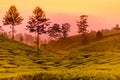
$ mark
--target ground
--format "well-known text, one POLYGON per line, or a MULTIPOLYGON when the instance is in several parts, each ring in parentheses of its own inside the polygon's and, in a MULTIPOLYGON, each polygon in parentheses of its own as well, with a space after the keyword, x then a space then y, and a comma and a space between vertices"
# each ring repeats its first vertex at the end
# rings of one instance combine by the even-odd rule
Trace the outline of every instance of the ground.
POLYGON ((58 41, 54 41, 50 42, 46 48, 47 49, 40 49, 40 51, 37 51, 37 49, 31 46, 15 41, 8 39, 4 37, 0 36, 0 79, 3 80, 120 80, 120 53, 120 33, 119 29, 118 31, 107 32, 103 32, 104 36, 102 39, 96 39, 95 37, 95 33, 89 33, 89 43, 83 46, 80 42, 80 36, 73 36, 68 38, 64 40, 62 39, 58 41))

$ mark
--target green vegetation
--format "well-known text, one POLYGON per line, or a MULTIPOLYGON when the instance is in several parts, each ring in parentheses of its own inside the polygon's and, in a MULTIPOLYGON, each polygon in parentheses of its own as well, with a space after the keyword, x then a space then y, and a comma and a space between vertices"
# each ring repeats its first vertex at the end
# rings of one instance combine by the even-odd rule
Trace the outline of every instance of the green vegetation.
MULTIPOLYGON (((19 14, 15 6, 11 6, 9 10, 7 11, 5 16, 3 18, 3 24, 6 25, 11 25, 12 31, 12 40, 4 37, 8 34, 4 32, 1 32, 0 40, 0 80, 120 80, 120 72, 119 74, 120 68, 120 28, 118 24, 111 30, 101 30, 97 32, 94 31, 88 32, 87 27, 88 27, 87 20, 88 16, 86 15, 81 15, 79 21, 77 21, 78 31, 79 35, 68 37, 68 33, 70 30, 70 24, 68 23, 64 23, 61 27, 58 23, 52 24, 54 25, 50 27, 46 27, 50 25, 49 19, 46 18, 45 13, 40 7, 36 7, 33 12, 33 15, 29 17, 28 25, 26 26, 29 31, 31 32, 35 32, 36 38, 37 36, 36 41, 33 41, 37 44, 37 48, 15 41, 14 40, 14 32, 15 34, 14 26, 21 24, 21 23, 23 19, 19 14), (54 39, 47 44, 41 43, 41 48, 39 48, 39 41, 40 43, 39 36, 44 33, 46 34, 50 37, 54 39)), ((28 34, 26 39, 26 43, 28 43, 27 40, 34 38, 29 35, 28 34)), ((22 42, 24 38, 21 35, 20 40, 22 42)), ((1 26, 0 25, 0 30, 3 31, 1 26)))
POLYGON ((120 67, 120 53, 120 41, 119 32, 113 30, 111 35, 109 31, 107 32, 103 32, 104 35, 103 38, 104 39, 96 40, 96 34, 94 33, 89 33, 89 44, 84 45, 80 43, 80 36, 74 36, 54 42, 51 43, 53 44, 48 44, 47 48, 51 49, 51 51, 56 51, 54 52, 49 52, 44 49, 44 48, 38 52, 36 48, 32 47, 16 41, 10 40, 4 37, 0 36, 0 80, 119 80, 120 78, 120 73, 119 75, 120 67), (71 44, 70 43, 69 45, 70 41, 74 41, 71 44), (53 50, 49 47, 51 47, 55 48, 53 50), (90 35, 95 37, 91 38, 90 35), (79 39, 78 41, 76 40, 79 39))
MULTIPOLYGON (((0 36, 0 79, 6 77, 4 78, 9 77, 16 75, 17 77, 17 75, 21 75, 27 73, 33 73, 44 70, 43 68, 40 68, 40 65, 35 63, 33 60, 34 58, 34 56, 44 56, 42 55, 53 56, 47 53, 48 52, 44 53, 43 52, 43 51, 38 52, 37 49, 36 49, 33 47, 20 43, 16 41, 11 40, 4 37, 0 36)), ((41 58, 45 60, 44 58, 47 58, 45 57, 41 58)))
POLYGON ((85 45, 82 45, 80 42, 80 36, 73 36, 63 40, 62 39, 58 41, 54 41, 50 42, 47 48, 56 54, 58 54, 62 56, 65 56, 63 57, 64 63, 61 65, 64 65, 64 67, 68 68, 68 72, 69 71, 73 74, 78 76, 77 77, 74 79, 83 80, 119 80, 119 73, 120 67, 119 69, 120 55, 120 37, 120 33, 119 29, 118 31, 113 30, 111 31, 103 31, 104 37, 103 35, 103 39, 98 40, 95 35, 95 33, 89 33, 89 44, 85 45), (75 73, 69 70, 71 70, 76 71, 75 73), (50 48, 51 47, 52 47, 55 46, 54 49, 50 48), (79 75, 79 78, 77 78, 78 77, 79 75), (90 37, 91 36, 93 37, 90 37), (55 44, 57 45, 54 45, 55 44))

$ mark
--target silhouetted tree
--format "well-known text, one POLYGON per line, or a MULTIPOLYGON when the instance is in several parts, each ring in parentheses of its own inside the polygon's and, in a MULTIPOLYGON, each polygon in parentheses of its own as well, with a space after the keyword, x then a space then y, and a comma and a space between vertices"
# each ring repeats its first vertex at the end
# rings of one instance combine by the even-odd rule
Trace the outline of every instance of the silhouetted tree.
POLYGON ((45 31, 47 25, 48 27, 49 25, 49 21, 48 23, 49 19, 47 19, 44 12, 40 7, 36 7, 33 12, 33 15, 29 17, 28 25, 26 26, 29 31, 32 32, 36 32, 37 34, 37 41, 36 39, 37 43, 36 41, 37 45, 37 49, 39 49, 39 35, 44 34, 42 33, 46 33, 46 29, 45 31))
POLYGON ((87 17, 89 16, 85 15, 81 15, 80 17, 80 21, 77 21, 77 25, 79 30, 78 33, 80 33, 84 34, 87 30, 88 25, 87 22, 87 17))
POLYGON ((113 29, 116 30, 120 30, 119 24, 116 24, 115 28, 114 26, 113 29))
POLYGON ((85 44, 87 43, 87 35, 86 35, 88 24, 87 25, 87 20, 88 16, 86 15, 81 15, 80 17, 80 21, 77 21, 78 31, 79 29, 78 33, 82 34, 82 43, 85 44))
POLYGON ((6 13, 6 14, 3 18, 3 24, 6 25, 10 25, 10 27, 12 30, 12 38, 14 41, 14 30, 15 32, 14 26, 21 24, 21 23, 23 19, 19 14, 17 11, 16 7, 13 5, 12 5, 6 13))
POLYGON ((96 34, 96 37, 99 39, 103 37, 103 35, 101 31, 99 29, 96 34))
POLYGON ((59 24, 53 24, 53 26, 48 28, 48 32, 47 30, 49 36, 55 39, 59 39, 61 36, 61 28, 59 24))
POLYGON ((69 30, 70 32, 70 24, 69 23, 65 23, 63 24, 62 25, 62 30, 61 28, 63 38, 66 38, 68 35, 69 30))

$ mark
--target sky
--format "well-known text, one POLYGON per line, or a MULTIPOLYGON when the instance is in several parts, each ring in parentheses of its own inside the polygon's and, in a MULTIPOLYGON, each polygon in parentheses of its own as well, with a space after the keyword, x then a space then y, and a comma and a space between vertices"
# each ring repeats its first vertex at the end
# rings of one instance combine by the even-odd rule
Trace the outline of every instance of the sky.
MULTIPOLYGON (((16 26, 16 30, 19 30, 16 32, 23 32, 23 29, 25 29, 25 24, 26 26, 29 16, 33 15, 32 14, 32 12, 36 6, 40 6, 45 12, 47 17, 49 17, 53 23, 60 23, 60 24, 65 22, 69 22, 71 25, 72 33, 70 34, 75 34, 77 33, 76 29, 77 31, 76 21, 79 20, 79 16, 83 14, 88 15, 88 19, 89 29, 97 30, 103 28, 109 28, 113 27, 117 24, 119 24, 120 18, 120 4, 119 6, 120 0, 0 0, 0 25, 4 26, 3 25, 2 23, 3 15, 4 17, 6 10, 7 12, 11 5, 15 5, 17 8, 18 12, 20 12, 20 14, 24 19, 23 24, 16 26)), ((8 32, 10 29, 7 27, 9 26, 4 27, 7 28, 8 32)))

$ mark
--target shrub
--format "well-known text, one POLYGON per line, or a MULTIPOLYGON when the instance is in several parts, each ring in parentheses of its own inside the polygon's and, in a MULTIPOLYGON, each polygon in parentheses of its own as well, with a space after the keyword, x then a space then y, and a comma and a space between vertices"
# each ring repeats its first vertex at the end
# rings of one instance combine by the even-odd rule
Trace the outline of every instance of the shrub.
POLYGON ((99 40, 101 37, 102 39, 103 35, 101 31, 97 31, 96 36, 99 40))

